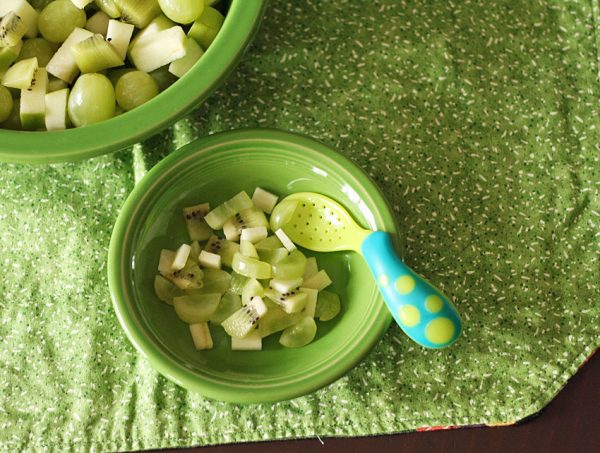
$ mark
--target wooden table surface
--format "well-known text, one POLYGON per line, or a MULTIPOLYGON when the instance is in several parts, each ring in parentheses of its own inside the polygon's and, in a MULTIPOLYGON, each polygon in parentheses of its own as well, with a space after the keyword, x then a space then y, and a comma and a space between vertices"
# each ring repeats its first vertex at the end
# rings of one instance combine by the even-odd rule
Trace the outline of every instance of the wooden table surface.
POLYGON ((517 426, 486 428, 469 428, 430 432, 411 433, 383 436, 339 439, 323 438, 323 444, 317 439, 236 444, 222 446, 173 450, 166 450, 166 452, 191 453, 195 452, 208 453, 302 453, 326 451, 350 453, 367 451, 376 452, 431 452, 492 453, 496 452, 541 453, 545 452, 576 453, 593 453, 600 452, 600 351, 576 374, 561 392, 540 415, 517 426))

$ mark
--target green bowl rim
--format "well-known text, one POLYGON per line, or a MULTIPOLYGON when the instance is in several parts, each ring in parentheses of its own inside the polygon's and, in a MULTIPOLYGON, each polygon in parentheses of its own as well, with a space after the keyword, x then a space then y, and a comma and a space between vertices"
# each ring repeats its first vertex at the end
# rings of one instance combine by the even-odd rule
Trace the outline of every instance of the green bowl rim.
POLYGON ((267 7, 268 0, 233 0, 220 33, 201 60, 182 78, 158 96, 140 107, 113 118, 90 126, 59 131, 29 132, 0 129, 0 161, 16 163, 48 163, 72 161, 88 158, 111 152, 118 151, 157 133, 196 107, 211 95, 238 63, 257 30, 267 7))
POLYGON ((116 221, 110 241, 107 267, 109 287, 114 308, 118 319, 128 338, 138 351, 142 353, 159 372, 183 387, 199 393, 208 398, 237 403, 263 403, 290 399, 307 394, 333 382, 353 368, 370 350, 386 331, 393 319, 376 288, 373 295, 379 299, 379 310, 362 336, 349 348, 349 353, 308 381, 297 382, 290 386, 284 383, 270 386, 237 385, 201 381, 161 352, 155 343, 148 339, 128 308, 129 302, 123 286, 123 271, 129 259, 124 253, 127 248, 122 246, 132 230, 132 221, 144 206, 138 203, 148 195, 150 187, 181 160, 193 154, 196 160, 202 153, 211 152, 210 148, 234 141, 279 141, 306 148, 324 157, 339 167, 355 180, 370 197, 369 205, 374 206, 383 224, 389 233, 396 236, 398 229, 396 219, 384 195, 366 173, 352 162, 326 145, 304 135, 273 129, 252 129, 227 131, 201 138, 173 152, 152 168, 136 185, 125 202, 116 221))

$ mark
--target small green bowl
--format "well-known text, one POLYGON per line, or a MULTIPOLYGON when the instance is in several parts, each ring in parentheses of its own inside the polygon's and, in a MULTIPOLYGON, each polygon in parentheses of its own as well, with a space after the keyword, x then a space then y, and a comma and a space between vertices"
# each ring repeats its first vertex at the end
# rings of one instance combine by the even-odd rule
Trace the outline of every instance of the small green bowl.
POLYGON ((60 131, 44 132, 33 132, 15 131, 0 129, 0 161, 22 163, 47 163, 79 160, 119 150, 157 133, 200 104, 223 82, 239 61, 257 30, 267 5, 267 0, 232 0, 223 26, 215 40, 201 59, 186 75, 166 90, 150 101, 131 111, 106 121, 85 127, 60 131))
POLYGON ((215 206, 243 189, 251 194, 257 185, 282 196, 298 191, 317 191, 340 201, 363 226, 396 234, 397 229, 391 209, 373 182, 354 164, 326 146, 309 138, 283 131, 254 129, 227 132, 200 139, 174 152, 154 167, 135 187, 122 209, 111 237, 108 265, 109 285, 118 319, 133 344, 158 371, 181 386, 210 398, 239 403, 271 402, 301 396, 328 384, 345 374, 368 352, 389 326, 391 318, 367 266, 361 256, 352 252, 320 253, 310 252, 333 279, 332 290, 341 296, 342 313, 332 321, 318 322, 318 332, 314 341, 303 348, 287 349, 279 345, 277 333, 263 341, 263 351, 231 351, 229 339, 221 327, 210 326, 215 346, 211 351, 195 351, 186 323, 179 320, 172 307, 158 300, 153 291, 153 281, 161 248, 172 249, 189 240, 181 211, 183 207, 207 201, 215 206))

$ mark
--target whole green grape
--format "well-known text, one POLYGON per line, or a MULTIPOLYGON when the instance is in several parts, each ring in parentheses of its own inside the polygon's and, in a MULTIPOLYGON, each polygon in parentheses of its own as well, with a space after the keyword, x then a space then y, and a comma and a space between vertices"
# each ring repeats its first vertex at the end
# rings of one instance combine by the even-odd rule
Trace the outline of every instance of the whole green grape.
POLYGON ((159 93, 159 89, 155 80, 147 73, 140 71, 132 71, 121 76, 118 80, 115 87, 116 99, 119 106, 128 111, 141 105, 154 97, 159 93))
POLYGON ((87 20, 85 12, 77 7, 69 0, 56 0, 45 7, 38 16, 38 27, 41 34, 46 40, 56 43, 63 43, 76 27, 83 28, 87 20))
POLYGON ((71 121, 76 127, 84 126, 96 123, 113 117, 115 112, 115 92, 112 84, 106 76, 94 73, 82 74, 76 81, 69 96, 68 103, 68 114, 71 121))

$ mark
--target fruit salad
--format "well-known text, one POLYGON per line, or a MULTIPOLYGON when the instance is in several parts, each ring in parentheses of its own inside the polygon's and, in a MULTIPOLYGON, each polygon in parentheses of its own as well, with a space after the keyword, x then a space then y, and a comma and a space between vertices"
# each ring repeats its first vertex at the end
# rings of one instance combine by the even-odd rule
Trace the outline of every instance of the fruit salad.
POLYGON ((224 17, 214 0, 0 0, 0 128, 20 130, 57 130, 94 124, 133 109, 150 100, 188 72, 201 57, 214 40, 224 21, 224 17))
POLYGON ((305 346, 314 339, 318 328, 315 318, 322 322, 329 321, 339 314, 341 307, 339 295, 326 290, 332 282, 326 271, 319 268, 315 257, 307 257, 287 236, 281 229, 270 231, 270 224, 277 224, 277 219, 270 223, 268 217, 277 203, 277 196, 259 187, 255 189, 252 199, 244 190, 212 209, 208 201, 182 209, 190 242, 181 244, 176 250, 163 249, 158 258, 158 272, 154 280, 154 290, 160 300, 172 306, 180 319, 188 324, 194 346, 200 350, 213 348, 211 329, 223 329, 231 337, 231 350, 262 350, 262 338, 281 332, 278 342, 285 347, 294 348, 305 346))

